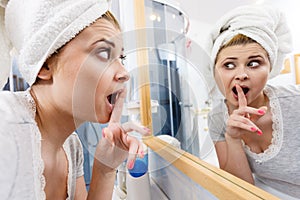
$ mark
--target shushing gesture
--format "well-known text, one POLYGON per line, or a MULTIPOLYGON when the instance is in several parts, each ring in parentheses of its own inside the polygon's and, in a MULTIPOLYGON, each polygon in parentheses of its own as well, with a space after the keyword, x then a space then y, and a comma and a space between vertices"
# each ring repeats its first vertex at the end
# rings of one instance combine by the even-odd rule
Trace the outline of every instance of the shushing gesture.
POLYGON ((118 96, 112 112, 110 120, 107 127, 103 129, 102 134, 102 138, 99 143, 96 150, 95 159, 99 160, 103 164, 111 168, 116 169, 128 156, 127 162, 127 166, 129 169, 133 168, 136 156, 143 157, 144 155, 142 143, 138 139, 133 136, 126 134, 131 131, 135 131, 143 135, 150 135, 150 129, 134 123, 132 122, 128 122, 120 125, 120 122, 124 100, 126 95, 126 90, 124 89, 118 96))
POLYGON ((247 106, 247 100, 245 95, 240 85, 236 84, 236 88, 238 95, 238 103, 239 105, 237 109, 233 111, 229 118, 227 122, 227 127, 226 131, 229 136, 233 138, 239 138, 244 134, 248 132, 252 132, 261 135, 263 134, 261 130, 255 123, 257 120, 265 114, 267 110, 267 106, 263 106, 257 109, 252 107, 247 106))

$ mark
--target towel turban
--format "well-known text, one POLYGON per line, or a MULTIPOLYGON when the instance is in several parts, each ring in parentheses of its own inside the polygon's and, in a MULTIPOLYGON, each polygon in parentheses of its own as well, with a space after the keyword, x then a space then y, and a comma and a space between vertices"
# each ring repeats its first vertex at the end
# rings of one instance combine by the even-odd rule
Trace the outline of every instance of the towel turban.
MULTIPOLYGON (((238 7, 230 11, 226 14, 217 22, 209 36, 207 47, 207 51, 211 59, 211 65, 209 68, 210 73, 213 75, 215 59, 220 48, 238 34, 242 34, 253 39, 261 45, 268 53, 271 65, 271 71, 269 75, 269 80, 279 74, 282 68, 285 56, 292 51, 292 41, 291 34, 286 22, 284 14, 278 10, 272 7, 260 5, 248 5, 244 6, 238 7)), ((210 79, 208 81, 210 85, 214 84, 210 79)), ((213 86, 209 87, 213 89, 213 86)))
POLYGON ((30 86, 35 82, 37 75, 43 64, 49 56, 72 39, 81 31, 102 16, 109 8, 109 4, 107 0, 8 0, 0 0, 1 9, 0 10, 0 48, 2 56, 0 62, 0 68, 1 74, 0 79, 1 89, 7 80, 7 75, 11 66, 10 58, 8 58, 9 54, 13 48, 16 55, 18 66, 21 73, 30 86))

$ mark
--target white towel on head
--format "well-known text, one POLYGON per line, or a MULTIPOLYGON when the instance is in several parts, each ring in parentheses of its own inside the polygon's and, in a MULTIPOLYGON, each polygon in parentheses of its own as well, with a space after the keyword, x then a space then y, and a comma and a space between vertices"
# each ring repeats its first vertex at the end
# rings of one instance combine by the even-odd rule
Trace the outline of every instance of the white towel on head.
POLYGON ((1 54, 0 63, 0 90, 3 88, 7 81, 10 73, 10 67, 12 63, 11 60, 10 55, 10 51, 12 48, 12 47, 8 39, 7 34, 5 29, 4 20, 4 15, 5 11, 4 7, 1 7, 6 5, 1 0, 0 4, 0 50, 1 54))
MULTIPOLYGON (((217 54, 221 46, 238 34, 242 34, 251 38, 257 42, 266 50, 269 55, 271 66, 271 71, 269 75, 269 80, 279 74, 282 68, 285 56, 292 51, 292 40, 290 31, 286 23, 286 19, 282 12, 272 7, 260 5, 248 5, 236 8, 230 11, 221 18, 216 24, 210 35, 207 47, 207 51, 210 55, 211 59, 211 65, 209 69, 210 72, 213 76, 214 65, 217 54)), ((210 85, 215 84, 214 81, 208 80, 210 85)))
MULTIPOLYGON (((109 8, 108 0, 26 0, 9 0, 5 10, 5 25, 10 41, 18 53, 17 61, 20 72, 27 82, 31 85, 35 82, 38 73, 43 64, 49 56, 73 38, 82 30, 102 16, 109 8)), ((3 63, 1 57, 0 65, 7 65, 7 63, 3 63)), ((8 0, 0 0, 4 2, 8 0)), ((2 75, 2 67, 1 70, 2 75)))
POLYGON ((5 8, 9 0, 0 0, 0 7, 5 8))

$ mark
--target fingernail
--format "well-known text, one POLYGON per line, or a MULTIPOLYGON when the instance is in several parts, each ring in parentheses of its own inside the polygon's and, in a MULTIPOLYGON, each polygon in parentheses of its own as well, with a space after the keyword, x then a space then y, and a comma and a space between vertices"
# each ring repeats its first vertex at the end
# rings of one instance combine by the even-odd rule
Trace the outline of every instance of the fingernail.
POLYGON ((253 127, 251 127, 251 131, 255 132, 256 130, 257 132, 257 128, 253 127))
POLYGON ((141 151, 140 156, 142 159, 144 156, 144 151, 141 151))
POLYGON ((262 135, 263 134, 261 130, 258 129, 257 132, 258 135, 262 135))
POLYGON ((130 160, 128 164, 128 169, 132 169, 134 165, 134 161, 132 160, 130 160))
POLYGON ((266 113, 265 112, 264 110, 258 110, 258 113, 262 115, 266 113))

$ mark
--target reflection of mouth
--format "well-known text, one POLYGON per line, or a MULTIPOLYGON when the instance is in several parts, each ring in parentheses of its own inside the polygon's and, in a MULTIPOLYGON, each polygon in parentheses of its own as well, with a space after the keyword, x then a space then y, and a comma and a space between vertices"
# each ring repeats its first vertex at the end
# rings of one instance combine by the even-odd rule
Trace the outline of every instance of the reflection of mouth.
POLYGON ((107 98, 109 103, 112 105, 114 105, 116 101, 118 94, 118 92, 117 92, 110 94, 107 98))
MULTIPOLYGON (((244 95, 246 95, 250 89, 248 87, 244 86, 239 86, 242 88, 244 95)), ((238 93, 235 86, 232 88, 233 93, 238 96, 238 93)))

